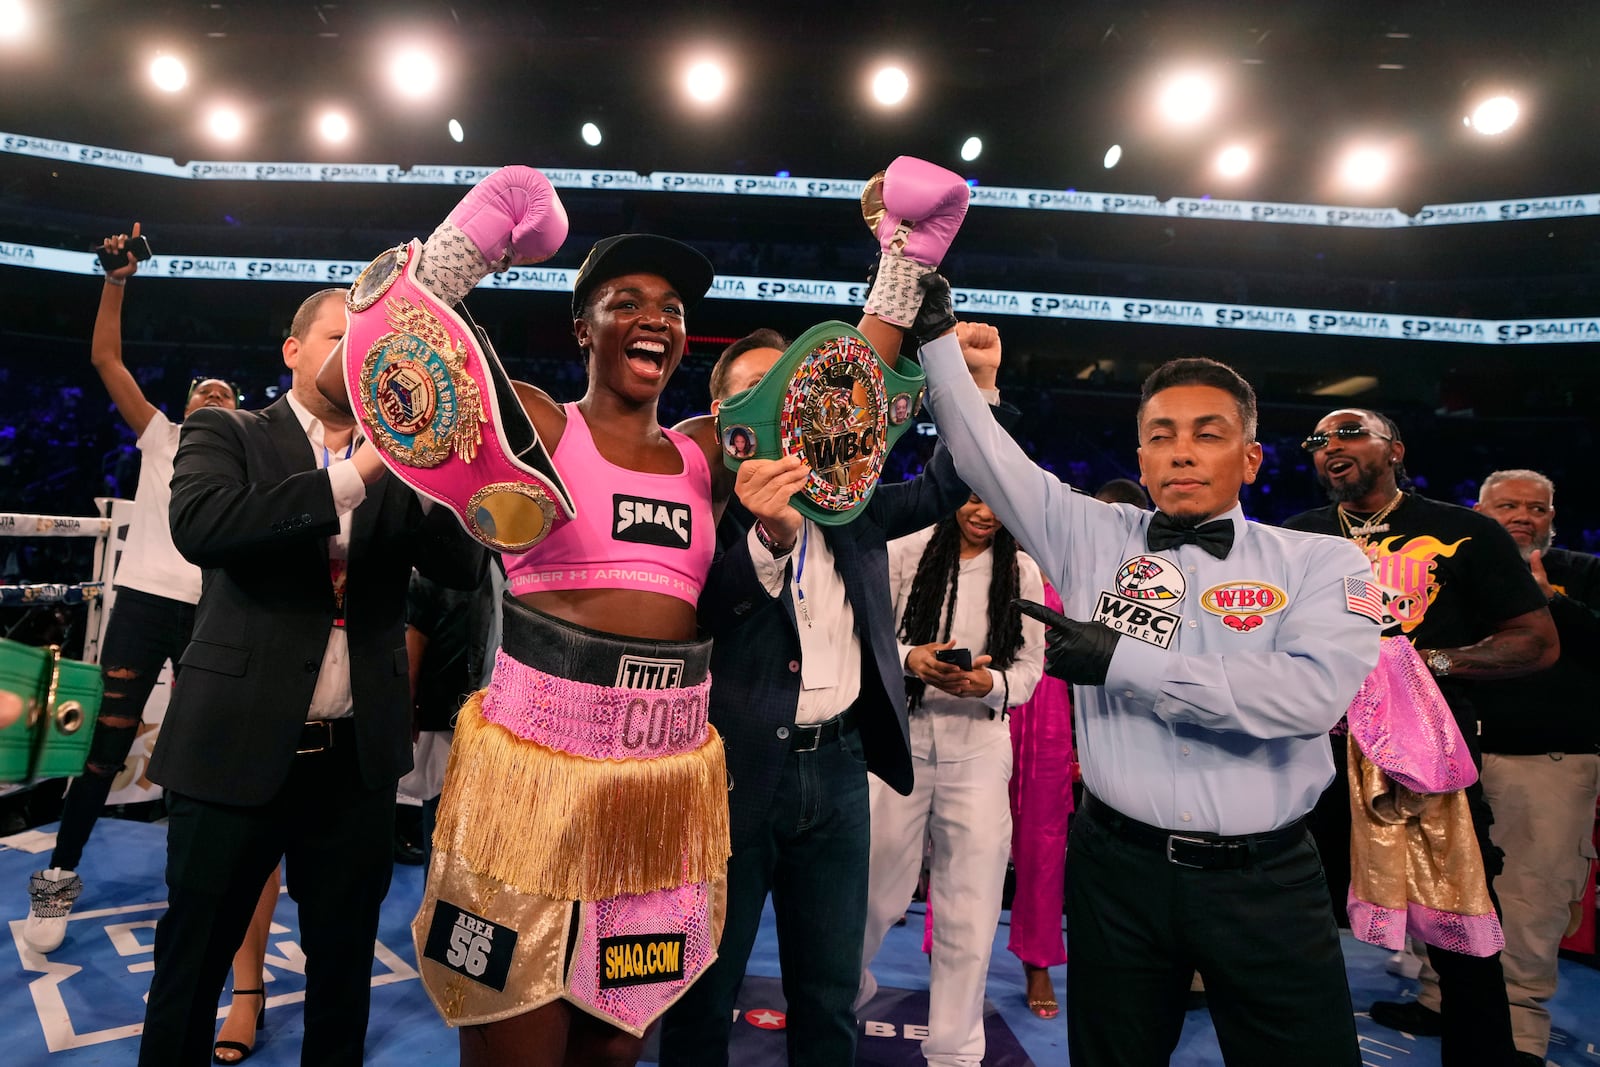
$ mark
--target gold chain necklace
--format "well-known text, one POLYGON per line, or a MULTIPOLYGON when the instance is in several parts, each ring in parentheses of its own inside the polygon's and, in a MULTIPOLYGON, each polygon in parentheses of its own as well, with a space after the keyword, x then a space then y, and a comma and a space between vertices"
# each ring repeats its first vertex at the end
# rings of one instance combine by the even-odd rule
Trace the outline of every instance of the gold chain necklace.
POLYGON ((1400 504, 1405 495, 1403 491, 1397 489, 1395 496, 1381 509, 1360 523, 1355 523, 1343 504, 1337 505, 1337 513, 1344 535, 1350 539, 1361 540, 1371 534, 1387 532, 1390 528, 1383 520, 1400 504))

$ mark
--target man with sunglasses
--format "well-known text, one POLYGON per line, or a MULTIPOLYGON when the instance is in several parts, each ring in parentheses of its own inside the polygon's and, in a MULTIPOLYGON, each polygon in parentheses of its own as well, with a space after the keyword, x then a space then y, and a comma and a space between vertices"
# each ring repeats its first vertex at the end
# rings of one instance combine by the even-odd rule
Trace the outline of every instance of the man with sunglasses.
MULTIPOLYGON (((1476 761, 1479 730, 1475 689, 1484 680, 1516 677, 1552 666, 1558 655, 1558 639, 1544 596, 1528 572, 1510 535, 1495 520, 1466 508, 1431 500, 1409 491, 1403 464, 1406 450, 1395 422, 1366 409, 1339 409, 1323 417, 1303 443, 1331 505, 1290 518, 1287 528, 1347 537, 1364 550, 1385 604, 1381 621, 1388 635, 1409 638, 1438 681, 1476 761)), ((1442 1014, 1414 1002, 1377 1002, 1370 1011, 1374 1022, 1411 1033, 1441 1035, 1443 1064, 1514 1064, 1516 1055, 1499 956, 1477 957, 1429 946, 1429 960, 1440 976, 1442 1014)), ((1341 773, 1319 803, 1312 823, 1324 856, 1343 856, 1348 871, 1349 807, 1347 780, 1341 773)), ((1491 896, 1501 859, 1487 832, 1493 820, 1479 784, 1466 790, 1491 896)), ((1332 737, 1336 763, 1345 763, 1345 737, 1332 737)), ((1347 882, 1329 888, 1342 898, 1347 882)))
MULTIPOLYGON (((130 235, 107 237, 103 246, 110 254, 123 253, 127 263, 106 273, 93 332, 90 358, 120 415, 136 435, 142 458, 132 518, 114 578, 116 594, 100 656, 105 693, 84 774, 74 780, 65 798, 56 843, 47 868, 30 877, 30 910, 23 937, 34 950, 45 954, 59 947, 66 933, 67 917, 84 886, 76 871, 88 839, 138 735, 144 709, 166 660, 175 666, 189 641, 201 588, 201 570, 183 558, 174 547, 168 519, 169 486, 181 428, 150 402, 122 359, 121 318, 126 282, 138 270, 138 261, 123 249, 130 235)), ((237 408, 238 395, 233 385, 219 379, 197 378, 190 385, 183 412, 184 418, 203 407, 237 408)))

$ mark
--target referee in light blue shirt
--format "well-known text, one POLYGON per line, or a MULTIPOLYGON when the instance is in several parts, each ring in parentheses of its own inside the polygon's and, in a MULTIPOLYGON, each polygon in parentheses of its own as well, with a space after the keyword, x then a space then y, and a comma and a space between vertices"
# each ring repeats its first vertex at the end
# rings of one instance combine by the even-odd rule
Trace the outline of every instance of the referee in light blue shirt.
POLYGON ((1075 491, 1033 463, 993 420, 980 388, 992 387, 1001 352, 993 327, 954 323, 945 282, 936 281, 917 324, 923 359, 942 436, 964 480, 992 508, 1062 593, 1067 618, 1047 613, 1048 672, 1074 683, 1075 735, 1089 797, 1071 832, 1067 896, 1069 1053, 1074 1066, 1166 1063, 1179 1037, 1191 971, 1200 971, 1226 1063, 1360 1064, 1344 965, 1321 864, 1303 820, 1335 773, 1325 737, 1378 659, 1379 629, 1346 579, 1370 580, 1367 559, 1349 542, 1246 522, 1238 501, 1240 485, 1254 480, 1260 463, 1254 390, 1230 368, 1211 360, 1176 359, 1146 379, 1137 415, 1141 477, 1158 511, 1106 504, 1075 491))

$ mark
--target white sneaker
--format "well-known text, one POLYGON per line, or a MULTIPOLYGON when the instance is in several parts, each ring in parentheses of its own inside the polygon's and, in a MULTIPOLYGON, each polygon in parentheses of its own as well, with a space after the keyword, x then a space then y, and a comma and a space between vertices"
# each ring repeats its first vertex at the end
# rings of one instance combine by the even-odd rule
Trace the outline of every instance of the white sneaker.
POLYGON ((29 885, 30 913, 23 930, 23 938, 30 947, 43 955, 58 948, 64 940, 69 913, 83 889, 83 883, 73 870, 53 868, 36 872, 31 876, 29 885))
POLYGON ((1385 969, 1388 973, 1411 980, 1417 979, 1420 973, 1422 960, 1405 948, 1393 954, 1385 963, 1385 969))

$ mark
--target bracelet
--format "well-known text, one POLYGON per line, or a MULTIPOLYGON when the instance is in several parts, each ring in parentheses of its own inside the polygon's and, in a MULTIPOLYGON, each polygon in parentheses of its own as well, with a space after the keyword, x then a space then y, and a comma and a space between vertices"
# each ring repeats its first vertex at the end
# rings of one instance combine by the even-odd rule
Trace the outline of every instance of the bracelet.
POLYGON ((754 527, 757 539, 764 548, 775 558, 789 554, 795 547, 793 541, 785 546, 780 547, 773 537, 766 529, 763 523, 758 520, 754 527))
POLYGON ((105 282, 110 285, 120 288, 126 286, 126 278, 122 278, 114 277, 110 275, 105 275, 105 282))

